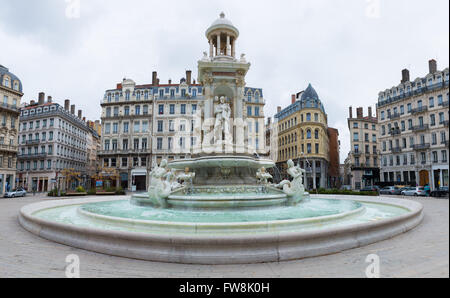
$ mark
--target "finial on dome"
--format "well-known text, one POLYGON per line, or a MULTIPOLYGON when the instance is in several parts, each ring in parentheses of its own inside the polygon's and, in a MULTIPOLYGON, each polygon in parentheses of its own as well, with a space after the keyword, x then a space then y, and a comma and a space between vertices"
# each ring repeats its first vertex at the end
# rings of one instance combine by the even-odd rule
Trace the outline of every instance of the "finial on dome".
POLYGON ((224 19, 225 18, 225 14, 226 13, 222 12, 221 11, 220 18, 224 19))

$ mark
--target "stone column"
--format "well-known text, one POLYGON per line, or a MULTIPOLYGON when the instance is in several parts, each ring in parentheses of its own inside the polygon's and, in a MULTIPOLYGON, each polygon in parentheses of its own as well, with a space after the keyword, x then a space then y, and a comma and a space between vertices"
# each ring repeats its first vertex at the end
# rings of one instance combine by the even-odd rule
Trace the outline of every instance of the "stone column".
POLYGON ((235 38, 233 38, 231 48, 232 46, 232 54, 231 52, 232 57, 235 57, 236 56, 235 51, 236 50, 235 47, 236 43, 235 42, 235 38))
POLYGON ((312 161, 313 171, 312 175, 313 177, 313 189, 315 190, 317 189, 316 180, 316 161, 314 160, 312 161))
POLYGON ((227 34, 226 43, 226 54, 227 56, 231 56, 231 52, 229 51, 230 45, 230 35, 227 34))
POLYGON ((210 58, 213 58, 214 56, 214 47, 212 37, 209 41, 210 45, 210 58))
POLYGON ((439 171, 440 176, 439 180, 440 178, 439 182, 440 181, 439 187, 442 187, 443 185, 443 171, 441 168, 439 171))
POLYGON ((217 50, 217 56, 221 55, 220 50, 221 52, 221 47, 220 32, 217 36, 217 47, 216 52, 217 50))

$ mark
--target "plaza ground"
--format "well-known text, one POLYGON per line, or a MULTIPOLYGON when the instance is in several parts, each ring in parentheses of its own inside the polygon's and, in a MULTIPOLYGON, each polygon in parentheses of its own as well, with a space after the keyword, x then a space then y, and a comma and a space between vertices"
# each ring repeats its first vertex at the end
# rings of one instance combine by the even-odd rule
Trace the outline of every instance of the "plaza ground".
POLYGON ((57 244, 38 237, 24 230, 18 223, 18 215, 20 208, 28 204, 50 199, 42 195, 30 196, 24 198, 0 199, 0 278, 11 277, 52 277, 61 278, 65 277, 66 255, 75 254, 79 256, 81 265, 80 274, 83 278, 98 277, 150 277, 189 278, 193 277, 210 278, 273 278, 286 277, 290 278, 309 277, 365 277, 365 272, 368 265, 365 261, 368 254, 377 254, 380 258, 380 267, 381 277, 449 277, 449 199, 417 198, 412 199, 423 203, 425 216, 421 225, 409 232, 388 240, 364 247, 350 250, 331 255, 287 262, 243 265, 223 265, 217 266, 172 264, 142 261, 104 255, 57 244))

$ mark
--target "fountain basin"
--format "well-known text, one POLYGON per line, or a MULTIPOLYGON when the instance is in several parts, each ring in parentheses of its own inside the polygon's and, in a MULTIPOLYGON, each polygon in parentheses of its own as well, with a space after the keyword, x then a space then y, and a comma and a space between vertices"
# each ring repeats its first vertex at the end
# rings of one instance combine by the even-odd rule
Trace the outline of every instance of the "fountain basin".
POLYGON ((169 164, 169 168, 183 171, 187 168, 194 170, 208 168, 249 168, 255 170, 255 171, 263 167, 267 169, 275 167, 275 163, 271 160, 263 159, 258 159, 250 157, 244 156, 209 156, 197 158, 171 161, 169 164))
MULTIPOLYGON (((223 223, 210 218, 221 220, 220 216, 204 217, 185 211, 174 211, 178 221, 170 220, 156 220, 158 227, 152 222, 140 219, 121 218, 116 214, 108 215, 107 210, 97 205, 105 214, 94 212, 94 216, 80 212, 80 207, 94 203, 123 202, 123 198, 115 200, 101 199, 89 199, 43 202, 26 206, 20 212, 19 221, 25 229, 44 238, 60 243, 84 249, 117 256, 154 261, 196 264, 232 264, 285 261, 328 254, 366 245, 389 238, 408 231, 419 225, 423 217, 423 206, 418 202, 388 198, 351 197, 338 200, 361 204, 363 210, 357 208, 320 218, 316 216, 294 219, 278 220, 270 217, 278 213, 264 213, 264 209, 243 212, 262 212, 260 221, 233 222, 225 218, 223 223), (179 214, 184 214, 190 221, 184 221, 179 214), (168 222, 173 227, 164 227, 164 221, 168 222)), ((336 200, 335 196, 321 196, 327 199, 336 200)), ((252 218, 252 213, 244 214, 243 218, 252 218)), ((315 200, 318 196, 312 196, 311 201, 315 200)), ((309 204, 307 200, 299 204, 309 204)), ((229 216, 235 212, 228 212, 229 216)))
MULTIPOLYGON (((254 186, 230 185, 228 186, 213 187, 211 186, 196 186, 191 189, 183 188, 172 193, 166 201, 169 208, 198 209, 213 209, 264 208, 276 206, 283 206, 288 205, 294 201, 298 202, 305 197, 310 195, 306 194, 301 198, 294 199, 290 198, 280 190, 269 186, 254 186)), ((131 203, 140 206, 152 206, 153 203, 149 200, 148 194, 134 194, 131 199, 131 203)))

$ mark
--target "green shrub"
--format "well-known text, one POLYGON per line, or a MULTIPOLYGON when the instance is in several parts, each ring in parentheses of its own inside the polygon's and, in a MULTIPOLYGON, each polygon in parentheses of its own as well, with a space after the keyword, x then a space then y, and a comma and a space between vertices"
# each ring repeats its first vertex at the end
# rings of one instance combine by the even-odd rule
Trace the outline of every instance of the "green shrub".
POLYGON ((378 196, 378 193, 376 192, 360 192, 348 190, 330 189, 319 189, 318 191, 317 189, 317 194, 332 195, 346 195, 365 196, 378 196))
POLYGON ((117 196, 118 195, 124 195, 126 194, 123 188, 121 187, 117 187, 115 192, 117 196))
POLYGON ((83 186, 78 186, 76 190, 76 192, 81 193, 85 193, 86 191, 83 186))
POLYGON ((93 188, 88 191, 88 195, 96 195, 97 192, 95 188, 93 188))

